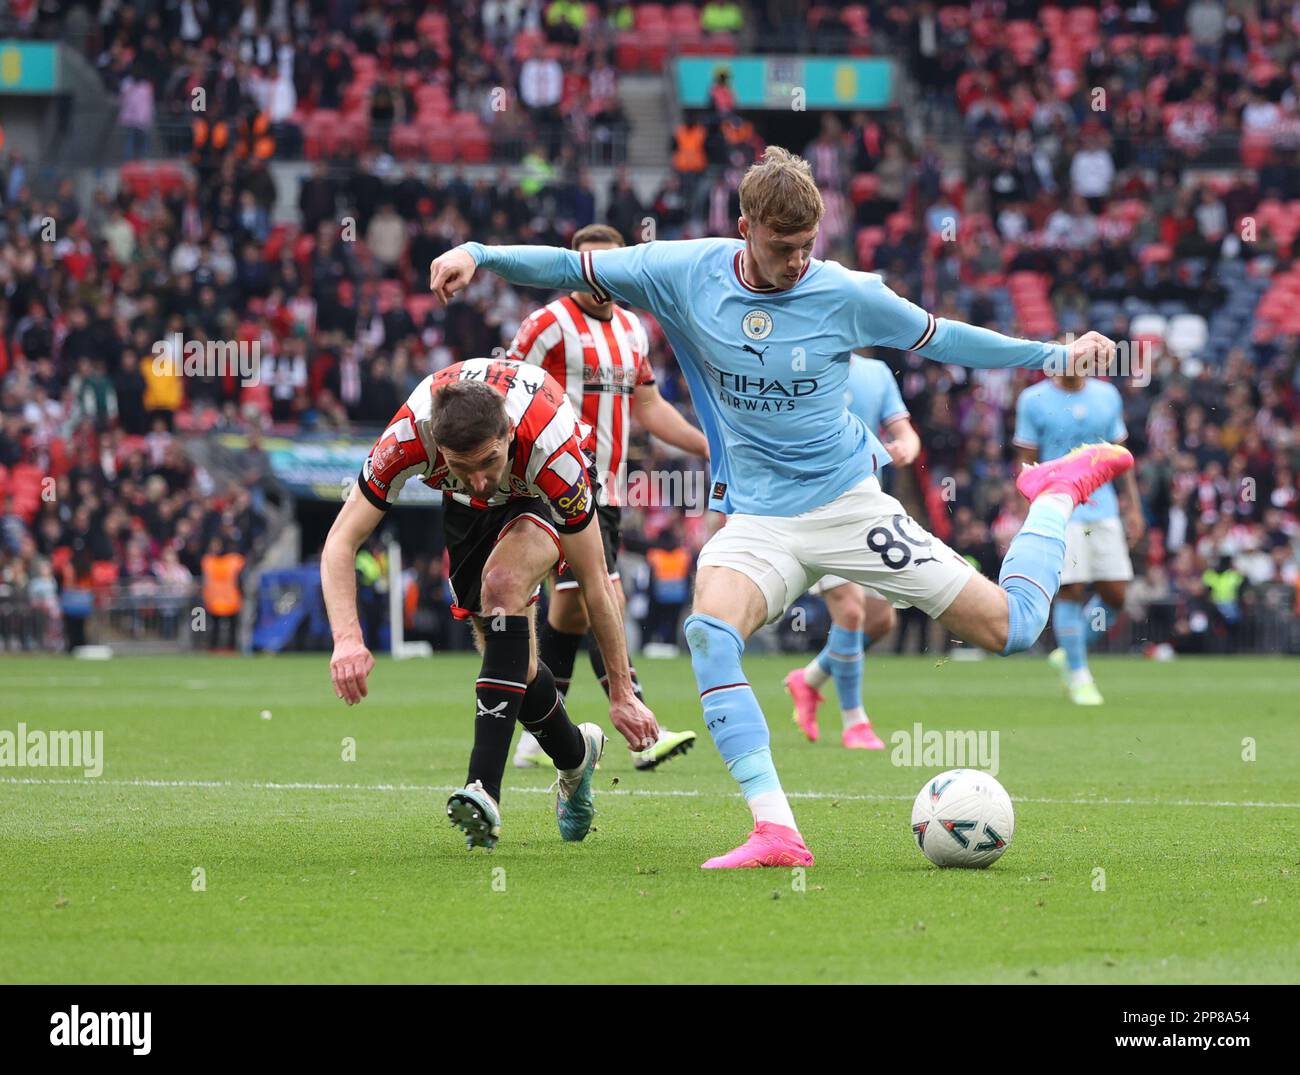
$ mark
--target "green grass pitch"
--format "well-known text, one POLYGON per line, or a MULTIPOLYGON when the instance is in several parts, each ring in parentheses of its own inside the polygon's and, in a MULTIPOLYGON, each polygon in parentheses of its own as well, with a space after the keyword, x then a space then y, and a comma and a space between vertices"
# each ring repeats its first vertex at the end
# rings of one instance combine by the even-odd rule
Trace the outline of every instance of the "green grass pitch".
MULTIPOLYGON (((894 766, 889 753, 842 750, 835 706, 823 707, 823 741, 807 745, 792 724, 781 682, 794 657, 755 657, 746 664, 772 725, 775 758, 817 865, 802 878, 789 869, 702 873, 699 863, 743 840, 751 821, 703 728, 688 661, 641 661, 648 697, 664 725, 701 731, 695 752, 643 775, 613 739, 597 779, 597 827, 582 845, 560 843, 544 772, 507 770, 501 846, 470 854, 443 815, 446 792, 465 777, 477 661, 469 655, 399 663, 380 658, 366 702, 350 710, 332 696, 325 655, 306 657, 121 659, 103 663, 11 657, 0 660, 0 729, 103 729, 105 769, 97 780, 67 769, 0 767, 0 979, 9 982, 1187 982, 1300 981, 1300 663, 1293 659, 1185 659, 1167 664, 1100 658, 1094 672, 1108 704, 1097 710, 1071 708, 1042 658, 963 662, 869 656, 864 689, 881 736, 912 727, 998 731, 1000 778, 1016 801, 1016 834, 1007 854, 988 871, 939 871, 920 855, 909 829, 911 799, 935 767, 894 766), (346 736, 355 739, 355 760, 344 760, 346 736)), ((579 663, 570 709, 575 718, 608 721, 586 663, 579 663)))

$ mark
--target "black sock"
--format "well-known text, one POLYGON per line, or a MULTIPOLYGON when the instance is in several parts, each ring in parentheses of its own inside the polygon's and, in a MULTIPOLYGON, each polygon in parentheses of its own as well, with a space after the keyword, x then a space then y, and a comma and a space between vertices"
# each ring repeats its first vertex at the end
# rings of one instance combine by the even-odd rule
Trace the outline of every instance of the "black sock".
POLYGON ((485 644, 480 674, 476 683, 476 710, 473 747, 471 752, 467 782, 481 781, 485 791, 499 803, 502 783, 515 726, 528 686, 527 677, 530 649, 529 617, 525 616, 479 617, 485 644))
POLYGON ((562 696, 566 696, 571 682, 577 652, 582 642, 583 636, 559 631, 547 622, 541 628, 539 634, 539 660, 548 667, 553 676, 556 688, 562 696))
POLYGON ((537 674, 529 685, 519 716, 520 724, 537 739, 538 743, 559 769, 572 769, 582 764, 587 749, 580 730, 570 721, 565 707, 563 694, 559 690, 550 670, 545 663, 539 660, 537 674))
MULTIPOLYGON (((602 653, 593 633, 589 633, 587 637, 587 643, 590 660, 594 674, 608 698, 609 694, 608 678, 602 653)), ((635 669, 629 659, 629 670, 633 691, 638 699, 644 701, 644 695, 635 669)))

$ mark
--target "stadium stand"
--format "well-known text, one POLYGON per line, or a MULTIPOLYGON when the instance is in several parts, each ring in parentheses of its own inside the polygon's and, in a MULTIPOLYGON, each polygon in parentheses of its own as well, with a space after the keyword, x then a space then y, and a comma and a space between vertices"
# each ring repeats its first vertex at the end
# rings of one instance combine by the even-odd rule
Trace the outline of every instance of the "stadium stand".
MULTIPOLYGON (((245 489, 212 489, 203 469, 182 464, 176 438, 254 430, 297 433, 374 428, 428 371, 505 344, 537 299, 487 276, 449 309, 435 305, 425 289, 428 261, 465 239, 561 244, 600 213, 635 242, 640 219, 654 217, 659 239, 734 232, 737 177, 764 145, 763 116, 737 113, 726 85, 678 129, 690 145, 663 146, 661 185, 647 202, 618 172, 599 199, 586 166, 624 162, 631 127, 619 101, 619 79, 663 71, 670 56, 818 48, 897 57, 917 97, 911 109, 823 115, 802 152, 812 163, 828 204, 816 255, 884 274, 894 289, 939 314, 1042 339, 1093 328, 1140 345, 1149 362, 1122 386, 1149 533, 1134 557, 1140 573, 1118 641, 1196 650, 1295 647, 1300 599, 1300 268, 1300 28, 1286 4, 1263 0, 1247 10, 1204 1, 1150 5, 928 4, 371 4, 337 24, 323 4, 183 4, 145 16, 125 4, 98 15, 83 40, 130 133, 116 181, 79 197, 71 183, 36 190, 32 164, 8 150, 0 180, 0 645, 53 648, 79 639, 86 597, 202 573, 201 556, 215 536, 255 560, 260 518, 245 489), (260 344, 263 379, 169 377, 155 369, 153 343, 172 333, 260 344), (279 190, 267 163, 300 158, 312 163, 298 191, 279 190), (455 165, 511 162, 494 180, 455 165), (58 242, 40 241, 41 221, 58 220, 58 242), (357 236, 344 240, 336 221, 355 217, 357 236)), ((904 353, 881 353, 898 373, 926 450, 910 478, 935 530, 993 574, 1022 510, 1011 485, 1013 402, 1029 375, 944 368, 904 353), (953 477, 956 500, 937 495, 953 477)), ((707 535, 701 519, 649 508, 629 526, 629 547, 648 551, 668 531, 696 550, 707 535)), ((690 407, 668 347, 650 319, 655 367, 666 398, 690 407)), ((11 10, 18 33, 54 37, 61 29, 41 4, 11 10)), ((408 571, 410 592, 446 598, 435 556, 408 571)), ((633 444, 632 467, 663 469, 683 464, 644 439, 633 444)), ((442 617, 416 624, 420 601, 410 600, 407 625, 450 645, 442 617)))

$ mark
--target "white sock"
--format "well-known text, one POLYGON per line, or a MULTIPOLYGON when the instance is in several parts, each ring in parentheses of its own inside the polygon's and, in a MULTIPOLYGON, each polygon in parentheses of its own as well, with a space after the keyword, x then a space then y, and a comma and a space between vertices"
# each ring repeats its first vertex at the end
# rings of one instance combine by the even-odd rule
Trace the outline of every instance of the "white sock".
POLYGON ((870 723, 864 708, 860 706, 849 710, 842 711, 842 726, 846 730, 854 725, 862 723, 870 723))
POLYGON ((828 673, 823 670, 816 656, 804 669, 805 682, 814 689, 819 689, 830 677, 828 673))
POLYGON ((779 789, 759 793, 747 801, 756 823, 765 821, 785 826, 798 831, 794 817, 783 790, 779 789))
POLYGON ((1069 495, 1064 493, 1042 494, 1031 503, 1033 508, 1043 510, 1052 510, 1060 514, 1067 525, 1075 509, 1075 503, 1069 495))
POLYGON ((1087 667, 1080 669, 1071 671, 1071 682, 1076 684, 1085 683, 1091 683, 1093 678, 1089 669, 1087 667))

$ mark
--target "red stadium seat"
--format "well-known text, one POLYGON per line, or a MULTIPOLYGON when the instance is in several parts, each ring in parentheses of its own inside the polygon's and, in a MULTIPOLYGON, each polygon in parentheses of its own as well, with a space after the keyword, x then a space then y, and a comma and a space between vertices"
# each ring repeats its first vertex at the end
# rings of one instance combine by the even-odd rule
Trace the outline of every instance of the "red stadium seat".
POLYGON ((546 38, 540 31, 522 30, 515 35, 514 45, 518 59, 522 60, 530 58, 540 53, 546 47, 546 38))
POLYGON ((634 32, 621 32, 615 35, 615 49, 614 53, 615 65, 618 70, 625 72, 634 72, 640 70, 641 64, 640 36, 634 32))
POLYGON ((416 21, 417 32, 423 37, 434 38, 446 35, 446 17, 442 12, 430 11, 421 15, 416 21))
POLYGON ((73 550, 70 546, 58 546, 51 551, 50 560, 51 566, 56 577, 61 576, 65 568, 72 558, 73 550))
POLYGON ((1267 165, 1273 157, 1273 145, 1271 137, 1266 133, 1251 132, 1243 135, 1240 144, 1240 159, 1243 167, 1257 169, 1267 165))
POLYGON ((738 45, 734 34, 720 32, 704 35, 702 42, 705 54, 728 55, 736 55, 738 51, 738 45))
POLYGON ((1162 264, 1171 261, 1173 256, 1172 246, 1162 243, 1150 243, 1139 252, 1139 262, 1145 267, 1154 264, 1162 264))
POLYGON ((676 3, 669 9, 667 20, 675 32, 680 31, 694 33, 699 31, 699 13, 695 7, 688 3, 676 3))
POLYGON ((122 165, 119 171, 119 181, 122 186, 131 192, 134 197, 147 197, 152 187, 152 168, 144 162, 131 162, 122 165))
POLYGON ((880 181, 874 173, 859 173, 852 178, 850 190, 851 199, 855 205, 875 197, 879 189, 880 181))
POLYGON ((887 233, 891 239, 897 239, 906 234, 912 228, 912 215, 905 211, 898 211, 888 217, 885 225, 887 233))
POLYGON ((414 124, 395 124, 390 132, 389 141, 389 148, 395 158, 406 160, 413 159, 420 155, 422 147, 422 141, 420 128, 414 124))
POLYGON ((491 157, 491 144, 489 139, 485 134, 477 137, 466 138, 459 143, 457 149, 459 158, 466 163, 486 163, 491 157))
POLYGON ((16 463, 10 471, 8 493, 13 499, 15 512, 30 524, 41 504, 46 475, 40 467, 27 463, 16 463))
POLYGON ((447 91, 440 84, 423 84, 417 88, 414 94, 417 114, 421 116, 428 115, 439 116, 444 115, 451 109, 447 91))
POLYGON ((1099 19, 1099 15, 1097 9, 1084 6, 1077 6, 1069 9, 1065 17, 1064 25, 1073 32, 1086 32, 1096 29, 1099 19))
POLYGON ((419 147, 425 158, 434 163, 449 163, 458 158, 461 140, 449 136, 447 131, 420 127, 419 147))
POLYGON ((634 11, 635 26, 638 30, 665 28, 668 22, 666 9, 662 4, 635 4, 634 11))
POLYGON ((1169 38, 1158 34, 1153 34, 1142 38, 1141 48, 1144 58, 1150 60, 1165 55, 1170 51, 1172 43, 1169 38))
POLYGON ((666 28, 648 28, 640 35, 642 40, 641 61, 644 67, 652 72, 659 72, 663 70, 672 45, 672 35, 670 29, 666 28))
POLYGON ((868 269, 874 267, 874 257, 876 249, 883 243, 885 236, 884 229, 879 227, 864 227, 858 231, 856 238, 856 250, 859 267, 863 269, 868 269))
POLYGON ((405 298, 405 308, 417 327, 421 326, 423 322, 434 305, 435 300, 433 295, 424 293, 413 293, 405 298))
POLYGON ((97 590, 104 590, 112 588, 118 583, 119 573, 116 563, 112 561, 94 561, 91 567, 91 583, 93 588, 97 590))

